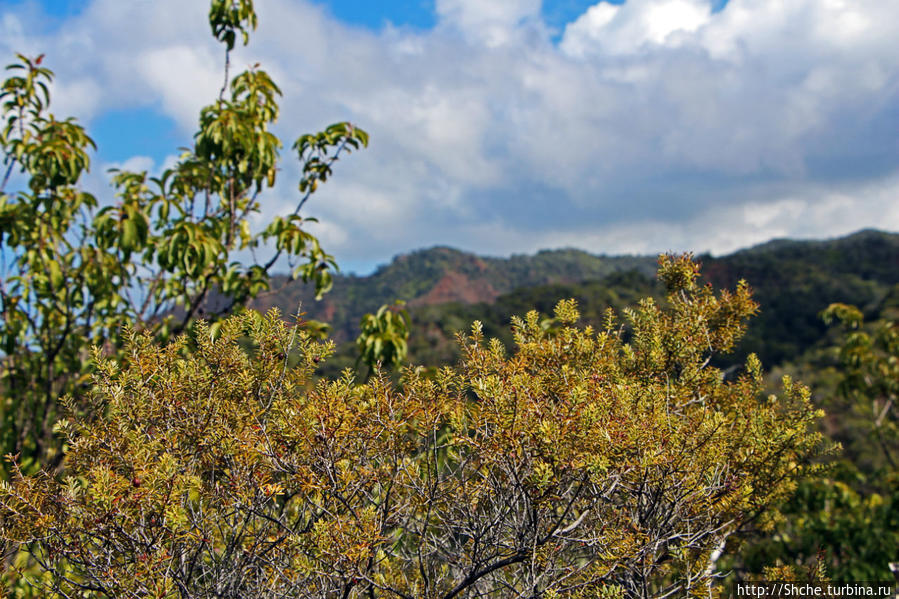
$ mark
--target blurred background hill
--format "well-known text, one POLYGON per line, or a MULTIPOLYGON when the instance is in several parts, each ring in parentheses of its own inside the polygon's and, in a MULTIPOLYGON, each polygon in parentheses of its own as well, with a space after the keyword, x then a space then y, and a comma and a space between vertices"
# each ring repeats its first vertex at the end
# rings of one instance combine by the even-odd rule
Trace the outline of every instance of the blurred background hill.
MULTIPOLYGON (((574 249, 546 250, 533 255, 515 255, 508 258, 484 257, 446 247, 434 247, 400 255, 368 276, 336 275, 332 291, 316 302, 313 287, 280 275, 273 278, 271 291, 254 300, 250 306, 263 311, 275 306, 285 314, 294 314, 301 305, 306 317, 330 323, 333 338, 347 356, 353 352, 350 344, 358 334, 360 316, 396 299, 405 300, 412 319, 409 360, 414 364, 436 366, 456 359, 454 333, 467 330, 473 320, 483 321, 487 334, 512 342, 508 329, 510 315, 521 315, 533 308, 548 315, 559 298, 577 298, 586 322, 598 325, 607 306, 618 309, 648 294, 659 296, 661 291, 655 279, 657 256, 603 256, 574 249)), ((699 255, 705 280, 717 288, 732 288, 740 278, 748 281, 761 307, 745 338, 729 360, 739 364, 749 352, 757 353, 768 368, 795 361, 826 340, 827 329, 819 313, 832 302, 855 303, 874 319, 886 304, 899 302, 899 235, 867 229, 845 237, 819 241, 775 240, 725 256, 699 255)), ((344 367, 348 361, 338 359, 333 367, 344 367)))

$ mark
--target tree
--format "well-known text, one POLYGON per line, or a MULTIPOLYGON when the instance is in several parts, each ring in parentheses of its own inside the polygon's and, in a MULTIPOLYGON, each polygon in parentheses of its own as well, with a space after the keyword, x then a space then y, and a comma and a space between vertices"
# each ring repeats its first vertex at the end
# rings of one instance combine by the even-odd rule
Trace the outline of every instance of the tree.
POLYGON ((847 468, 842 480, 821 480, 814 488, 820 496, 837 498, 821 512, 827 514, 832 531, 829 535, 822 534, 821 523, 813 519, 806 523, 805 535, 796 535, 802 540, 841 537, 851 540, 845 545, 830 544, 840 571, 871 579, 887 577, 899 559, 899 426, 899 325, 895 318, 895 310, 882 305, 881 319, 867 326, 861 311, 854 306, 836 303, 830 305, 822 314, 826 323, 840 322, 846 332, 838 351, 844 374, 838 390, 867 426, 866 435, 878 450, 881 459, 847 468))
POLYGON ((292 214, 276 217, 259 231, 252 232, 249 218, 261 210, 259 195, 275 184, 281 142, 269 129, 278 117, 278 87, 258 65, 230 78, 230 54, 239 36, 245 45, 257 22, 252 0, 212 0, 208 18, 214 37, 225 45, 224 83, 218 98, 201 112, 193 147, 185 150, 176 165, 155 179, 142 172, 117 171, 113 178, 118 201, 102 208, 94 197, 78 188, 79 177, 88 169, 93 141, 73 119, 58 120, 49 112, 51 71, 42 65, 43 56, 32 59, 19 55, 0 91, 4 124, 0 134, 5 170, 0 189, 0 250, 3 262, 0 284, 0 335, 2 403, 0 407, 0 450, 22 455, 22 467, 30 471, 48 460, 58 464, 62 456, 51 432, 57 416, 57 398, 66 393, 81 397, 88 377, 83 368, 91 344, 119 347, 121 325, 131 323, 164 339, 185 330, 199 314, 213 320, 268 288, 269 272, 281 256, 287 256, 295 277, 314 283, 319 294, 329 290, 334 259, 306 229, 302 208, 320 183, 326 182, 339 155, 368 144, 368 134, 348 123, 336 123, 320 133, 301 135, 292 146, 302 165, 298 202, 292 214), (245 265, 233 259, 235 251, 272 249, 267 258, 245 265), (9 192, 6 187, 20 179, 28 180, 25 188, 9 192), (213 292, 223 299, 213 305, 208 300, 213 292))
POLYGON ((899 467, 899 381, 899 323, 885 319, 875 323, 873 330, 866 330, 862 312, 853 306, 837 303, 829 306, 823 313, 823 318, 828 324, 838 321, 846 328, 846 335, 839 350, 841 361, 844 367, 844 377, 840 386, 841 393, 851 401, 859 413, 868 415, 869 434, 875 440, 886 468, 895 472, 899 467))
POLYGON ((357 349, 360 354, 356 364, 361 360, 368 368, 368 377, 380 366, 389 369, 400 366, 405 359, 408 351, 408 342, 410 323, 409 313, 401 307, 406 303, 399 299, 395 303, 396 310, 392 310, 390 305, 384 304, 373 314, 365 314, 360 321, 360 334, 356 340, 357 349))
POLYGON ((783 396, 765 396, 760 363, 750 356, 744 373, 730 381, 709 363, 714 353, 731 350, 756 308, 746 284, 719 294, 697 283, 698 267, 688 258, 661 257, 659 275, 668 288, 667 306, 645 299, 618 320, 611 310, 602 331, 576 326, 579 315, 574 301, 560 301, 555 312, 557 326, 547 330, 536 311, 512 321, 517 349, 508 356, 498 340, 484 340, 479 322, 460 340, 462 362, 427 377, 421 369, 406 368, 399 388, 380 375, 358 384, 351 377, 313 382, 312 372, 334 347, 314 340, 300 327, 289 328, 275 311, 262 318, 251 311, 227 320, 215 332, 205 323, 197 324, 195 351, 183 335, 164 348, 146 334, 126 333, 126 349, 118 360, 104 358, 99 350, 87 417, 75 412, 59 426, 68 439, 68 476, 19 474, 0 488, 0 537, 28 552, 46 575, 29 579, 47 596, 104 598, 151 597, 427 597, 651 597, 713 594, 717 560, 727 543, 748 526, 773 522, 778 513, 770 507, 789 494, 822 446, 807 389, 785 378, 783 396))
POLYGON ((758 545, 749 560, 754 569, 776 560, 788 564, 803 563, 821 552, 835 578, 845 580, 890 580, 890 562, 899 562, 899 433, 896 402, 899 398, 899 324, 890 315, 889 307, 881 306, 881 317, 875 323, 866 323, 862 312, 854 306, 835 302, 821 314, 827 324, 841 323, 843 335, 834 351, 842 367, 838 395, 848 403, 843 434, 853 441, 854 458, 837 460, 827 475, 804 481, 784 509, 788 519, 779 534, 758 545))

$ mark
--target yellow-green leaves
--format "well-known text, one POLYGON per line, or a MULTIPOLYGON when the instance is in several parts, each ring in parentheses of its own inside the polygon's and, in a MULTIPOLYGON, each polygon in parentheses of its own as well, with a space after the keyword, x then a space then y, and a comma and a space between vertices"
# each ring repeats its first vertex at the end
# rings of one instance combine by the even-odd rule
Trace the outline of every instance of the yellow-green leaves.
POLYGON ((249 30, 255 30, 257 23, 257 17, 254 9, 253 0, 212 0, 209 15, 209 21, 214 37, 225 44, 229 52, 235 45, 237 32, 240 32, 244 46, 249 42, 249 30))
POLYGON ((292 255, 300 255, 306 248, 307 244, 312 242, 313 236, 300 227, 304 219, 297 215, 289 215, 286 217, 276 216, 263 234, 265 238, 273 238, 277 249, 285 251, 292 255))
POLYGON ((854 405, 854 411, 863 415, 868 426, 889 469, 895 473, 899 462, 899 391, 899 325, 895 320, 885 319, 866 325, 861 310, 853 306, 837 303, 829 306, 822 314, 825 322, 839 321, 846 331, 839 349, 839 356, 844 366, 843 379, 840 384, 840 390, 854 405))
MULTIPOLYGON (((686 595, 707 591, 716 567, 711 553, 748 522, 769 526, 778 516, 773 506, 790 493, 821 445, 807 388, 785 379, 783 396, 766 399, 760 363, 750 356, 744 373, 729 381, 706 358, 718 339, 739 337, 742 321, 714 316, 722 312, 746 317, 753 307, 737 294, 715 294, 696 285, 680 289, 665 305, 645 301, 627 313, 625 328, 599 332, 577 326, 578 309, 571 299, 559 303, 551 331, 535 312, 514 321, 519 347, 509 355, 496 340, 485 340, 479 322, 462 341, 462 363, 427 376, 423 369, 406 368, 400 389, 380 375, 359 384, 348 371, 340 380, 312 382, 312 374, 334 346, 316 342, 301 325, 289 330, 275 311, 263 317, 252 312, 195 329, 193 346, 183 337, 165 348, 127 328, 123 356, 98 363, 88 417, 76 414, 59 430, 67 435, 69 474, 80 482, 21 476, 0 490, 0 536, 33 552, 49 572, 50 589, 72 593, 74 581, 100 581, 106 596, 152 597, 155 588, 176 589, 185 597, 206 597, 216 588, 251 597, 394 596, 449 598, 470 594, 568 596, 579 589, 614 589, 609 596, 686 595)), ((406 315, 384 306, 364 321, 360 348, 373 358, 401 361, 408 324, 406 315)), ((689 258, 675 258, 676 268, 687 271, 689 258)))
POLYGON ((561 300, 555 308, 555 318, 564 325, 570 325, 576 323, 580 317, 576 302, 572 299, 561 300))
POLYGON ((404 302, 399 300, 394 304, 395 310, 388 305, 382 305, 375 314, 365 314, 361 320, 360 325, 361 332, 356 342, 360 358, 372 371, 379 363, 386 370, 400 365, 405 359, 408 349, 407 343, 409 334, 410 320, 408 312, 402 308, 404 302))
POLYGON ((292 148, 297 151, 300 160, 303 165, 303 171, 299 186, 299 192, 307 194, 316 191, 318 184, 323 183, 331 176, 333 164, 342 152, 349 153, 353 150, 368 146, 369 137, 366 132, 346 122, 332 124, 322 132, 315 134, 308 134, 298 137, 292 148))
POLYGON ((857 307, 841 303, 835 303, 830 305, 823 311, 821 315, 826 324, 830 324, 836 321, 851 329, 857 329, 863 322, 864 318, 862 313, 857 307))
POLYGON ((88 170, 90 161, 87 152, 88 148, 95 149, 95 144, 86 134, 83 128, 70 119, 60 121, 45 113, 50 101, 48 87, 53 75, 50 70, 39 66, 43 59, 43 55, 34 60, 17 53, 18 62, 6 66, 7 71, 24 71, 24 75, 14 75, 5 80, 0 91, 0 101, 3 107, 4 125, 0 137, 6 157, 4 164, 11 168, 16 166, 30 175, 29 187, 34 195, 49 189, 75 185, 82 172, 88 170))
POLYGON ((108 304, 90 300, 95 291, 116 293, 122 280, 110 280, 117 272, 102 260, 86 261, 80 244, 90 237, 90 213, 97 201, 89 194, 77 190, 75 186, 90 164, 88 153, 95 144, 73 119, 58 120, 48 113, 51 71, 41 66, 43 55, 33 60, 17 54, 18 61, 6 68, 11 74, 0 88, 4 124, 0 136, 5 174, 0 187, 0 243, 5 265, 0 305, 3 318, 0 327, 0 344, 6 357, 0 370, 0 384, 6 396, 0 405, 0 441, 3 453, 21 453, 26 470, 34 469, 36 459, 59 456, 51 432, 57 394, 62 390, 56 375, 61 371, 77 373, 81 366, 84 324, 79 318, 88 312, 92 315, 86 328, 105 328, 108 304), (28 181, 26 187, 8 193, 5 188, 13 171, 20 171, 28 181))
MULTIPOLYGON (((312 219, 298 216, 312 190, 297 198, 293 215, 251 227, 261 210, 259 194, 275 185, 281 142, 270 130, 279 113, 279 87, 258 64, 231 77, 228 55, 240 36, 245 44, 257 20, 252 0, 211 0, 208 20, 215 38, 225 44, 224 85, 219 98, 202 110, 192 148, 184 148, 176 164, 154 179, 143 172, 111 171, 116 198, 98 210, 97 199, 77 188, 81 174, 88 170, 94 142, 73 119, 58 120, 49 113, 51 71, 42 65, 43 55, 33 59, 18 55, 0 89, 3 122, 0 131, 4 170, 0 184, 0 250, 8 267, 0 288, 0 347, 7 358, 0 368, 0 387, 10 391, 0 408, 0 454, 20 454, 31 469, 39 461, 63 459, 52 433, 58 396, 71 393, 83 401, 87 349, 96 343, 115 353, 120 349, 120 327, 127 321, 145 327, 163 340, 186 330, 197 317, 220 318, 266 289, 272 269, 285 268, 315 286, 317 297, 330 289, 336 262, 306 227, 312 219), (260 252, 252 261, 238 263, 234 252, 247 249, 260 252), (25 176, 20 190, 6 190, 23 179, 9 175, 18 169, 25 176)), ((300 152, 304 174, 324 182, 339 155, 367 144, 366 132, 345 123, 308 136, 311 144, 300 152)))

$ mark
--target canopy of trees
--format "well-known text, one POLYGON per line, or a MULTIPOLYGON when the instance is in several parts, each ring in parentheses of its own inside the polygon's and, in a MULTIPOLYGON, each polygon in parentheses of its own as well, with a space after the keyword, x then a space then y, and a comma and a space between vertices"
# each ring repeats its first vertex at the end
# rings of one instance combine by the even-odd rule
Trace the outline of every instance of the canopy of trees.
POLYGON ((669 289, 666 308, 648 299, 626 312, 620 324, 611 312, 602 331, 575 326, 579 316, 573 301, 558 304, 554 331, 542 327, 536 311, 514 322, 517 351, 507 356, 499 342, 484 340, 479 323, 460 341, 464 357, 458 368, 443 368, 433 378, 408 368, 399 388, 380 375, 361 385, 347 377, 313 383, 312 372, 333 346, 313 340, 301 327, 288 328, 275 312, 263 318, 252 312, 227 320, 216 332, 201 323, 195 332, 195 349, 185 336, 162 348, 149 335, 129 332, 121 364, 95 353, 97 364, 87 416, 73 415, 59 424, 68 442, 67 476, 17 474, 0 492, 3 539, 23 547, 48 576, 33 581, 62 596, 131 597, 405 597, 550 596, 561 593, 642 597, 709 592, 724 543, 751 523, 771 523, 776 501, 788 494, 822 444, 806 388, 786 380, 782 396, 765 397, 759 362, 751 357, 743 374, 729 382, 709 362, 713 354, 731 349, 756 307, 745 285, 720 294, 696 284, 696 264, 684 257, 661 259, 659 275, 669 289))
POLYGON ((301 211, 309 197, 330 175, 339 156, 369 143, 366 132, 348 123, 337 123, 316 134, 302 134, 292 146, 302 166, 298 201, 292 214, 275 217, 254 233, 249 219, 261 211, 259 195, 275 184, 281 141, 269 130, 279 114, 279 88, 258 65, 231 78, 229 57, 238 36, 246 43, 257 22, 252 0, 212 0, 208 21, 216 39, 225 45, 224 84, 218 99, 201 111, 193 146, 182 153, 177 164, 153 179, 144 172, 117 171, 112 178, 118 201, 101 207, 96 198, 76 187, 87 167, 93 142, 73 119, 59 121, 49 112, 51 71, 42 65, 43 56, 32 59, 19 55, 0 91, 4 119, 0 139, 6 169, 0 188, 0 252, 4 266, 0 282, 0 352, 0 385, 4 394, 0 410, 0 451, 21 455, 26 470, 50 460, 59 464, 62 456, 52 434, 58 397, 68 393, 80 398, 87 380, 83 367, 92 344, 120 348, 119 330, 126 322, 154 332, 161 340, 183 331, 206 308, 206 319, 222 315, 268 288, 270 270, 283 255, 294 268, 292 276, 314 283, 317 295, 329 290, 334 260, 305 228, 301 211), (268 248, 267 259, 248 264, 234 260, 235 251, 268 248), (21 179, 27 185, 10 193, 6 187, 21 179), (212 292, 221 300, 213 306, 207 300, 212 292))

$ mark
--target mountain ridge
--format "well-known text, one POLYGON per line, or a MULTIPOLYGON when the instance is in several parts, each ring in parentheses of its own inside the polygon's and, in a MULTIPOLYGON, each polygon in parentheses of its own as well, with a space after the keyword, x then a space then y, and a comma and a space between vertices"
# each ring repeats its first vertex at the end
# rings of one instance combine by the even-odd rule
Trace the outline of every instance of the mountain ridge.
POLYGON ((307 317, 331 323, 334 338, 339 342, 353 337, 361 314, 375 311, 382 304, 402 299, 412 307, 452 302, 472 303, 491 302, 501 295, 523 287, 601 279, 613 273, 635 270, 648 276, 655 272, 656 256, 602 256, 575 249, 543 250, 531 255, 516 254, 507 258, 486 257, 443 246, 437 246, 395 256, 389 264, 379 266, 371 275, 335 275, 333 290, 317 302, 312 287, 278 274, 272 278, 272 289, 251 302, 250 307, 263 311, 276 307, 286 314, 294 313, 300 305, 307 317))
MULTIPOLYGON (((333 290, 320 301, 315 301, 312 286, 280 276, 273 277, 273 290, 255 299, 249 306, 262 311, 276 306, 284 314, 295 314, 299 305, 307 318, 325 321, 331 325, 331 338, 341 346, 357 337, 360 317, 398 299, 406 301, 413 323, 409 357, 416 363, 433 365, 455 359, 454 333, 468 328, 474 319, 484 323, 487 334, 511 342, 508 332, 509 318, 533 308, 548 315, 559 298, 578 298, 586 323, 597 324, 606 307, 620 308, 650 294, 661 300, 663 293, 655 278, 657 256, 600 256, 576 249, 543 250, 531 255, 518 254, 505 258, 480 256, 441 245, 399 255, 369 275, 336 275, 333 290)), ((899 234, 867 229, 839 238, 819 240, 774 240, 722 256, 698 255, 705 281, 720 289, 732 289, 741 278, 747 281, 761 307, 732 359, 739 362, 749 352, 757 353, 767 365, 779 364, 813 346, 827 331, 819 313, 831 302, 855 303, 864 309, 879 304, 899 283, 899 234)))

